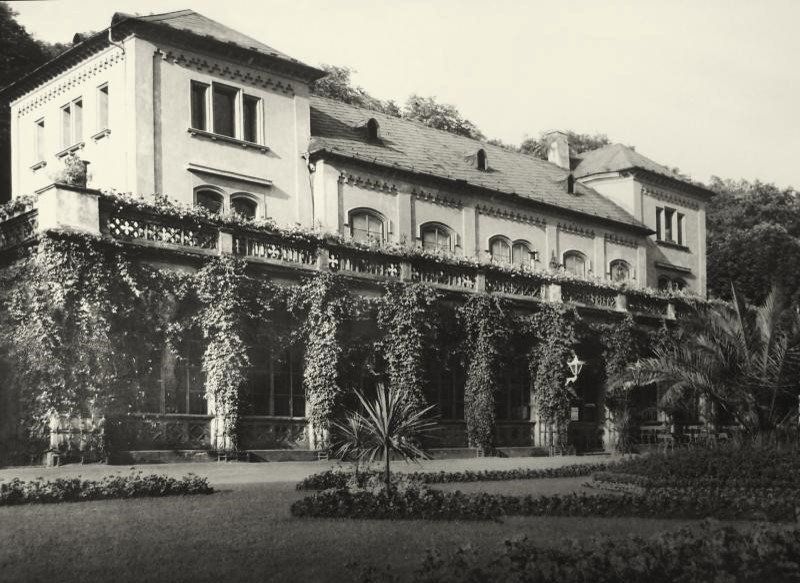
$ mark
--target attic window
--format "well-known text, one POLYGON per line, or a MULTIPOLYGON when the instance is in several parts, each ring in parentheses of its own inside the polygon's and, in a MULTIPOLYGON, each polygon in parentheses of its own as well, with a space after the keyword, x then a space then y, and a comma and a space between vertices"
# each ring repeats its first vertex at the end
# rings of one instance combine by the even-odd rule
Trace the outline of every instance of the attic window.
POLYGON ((575 194, 575 180, 574 176, 571 172, 567 178, 567 192, 570 194, 575 194))
POLYGON ((370 118, 366 124, 367 132, 367 136, 369 140, 380 140, 380 129, 378 121, 374 118, 370 118))
POLYGON ((478 169, 484 171, 488 169, 488 164, 487 155, 484 149, 480 149, 477 153, 477 158, 476 160, 478 169))

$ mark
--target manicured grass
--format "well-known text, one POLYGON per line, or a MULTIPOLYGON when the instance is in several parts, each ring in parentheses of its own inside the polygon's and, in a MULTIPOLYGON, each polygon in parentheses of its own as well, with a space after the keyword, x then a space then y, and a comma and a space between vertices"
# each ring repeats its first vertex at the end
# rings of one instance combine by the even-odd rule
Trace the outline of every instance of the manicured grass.
MULTIPOLYGON (((97 580, 132 581, 234 580, 261 581, 347 581, 352 575, 345 567, 348 561, 401 565, 408 573, 414 570, 428 548, 435 546, 447 551, 467 542, 488 553, 498 548, 504 539, 521 534, 540 545, 557 545, 566 537, 583 539, 596 535, 649 534, 691 523, 673 520, 567 518, 554 517, 508 518, 501 523, 304 519, 290 517, 289 505, 307 494, 295 490, 295 482, 219 485, 212 483, 217 491, 212 496, 176 498, 97 501, 78 504, 36 505, 0 508, 0 579, 5 581, 36 580, 82 581, 97 580)), ((569 489, 585 479, 567 479, 560 487, 569 489)), ((492 489, 499 483, 468 484, 492 489)))
POLYGON ((578 493, 595 494, 601 492, 596 489, 584 487, 587 482, 591 481, 591 477, 570 478, 528 479, 485 482, 470 482, 439 484, 432 485, 431 488, 449 491, 460 491, 466 493, 475 493, 482 492, 486 493, 516 496, 565 494, 574 492, 578 493))

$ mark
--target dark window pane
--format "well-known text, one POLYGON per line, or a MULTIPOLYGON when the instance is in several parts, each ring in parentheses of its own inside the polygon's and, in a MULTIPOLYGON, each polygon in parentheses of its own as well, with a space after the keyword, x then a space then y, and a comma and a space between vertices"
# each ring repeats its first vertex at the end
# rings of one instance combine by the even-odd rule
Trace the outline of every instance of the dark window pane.
POLYGON ((201 190, 196 193, 196 204, 206 209, 215 214, 218 214, 222 212, 222 197, 216 192, 208 190, 201 190))
POLYGON ((495 261, 506 263, 510 263, 511 259, 511 248, 503 239, 496 239, 491 244, 490 251, 492 259, 495 261))
POLYGON ((674 215, 674 210, 667 208, 665 211, 665 228, 664 226, 666 241, 674 241, 673 236, 673 228, 672 224, 674 215))
POLYGON ((231 137, 235 137, 235 110, 236 90, 225 86, 214 85, 213 94, 213 107, 214 133, 231 137))
POLYGON ((207 130, 206 96, 207 94, 207 86, 197 83, 192 83, 191 90, 191 104, 192 128, 205 131, 207 130))
POLYGON ((258 107, 259 99, 257 98, 245 95, 243 101, 243 127, 244 133, 243 138, 245 141, 258 142, 258 107))
POLYGON ((662 240, 662 223, 663 209, 659 207, 656 210, 656 240, 662 240))
POLYGON ((256 215, 256 208, 257 206, 255 202, 248 198, 241 196, 233 199, 231 204, 233 212, 247 218, 253 219, 256 215))

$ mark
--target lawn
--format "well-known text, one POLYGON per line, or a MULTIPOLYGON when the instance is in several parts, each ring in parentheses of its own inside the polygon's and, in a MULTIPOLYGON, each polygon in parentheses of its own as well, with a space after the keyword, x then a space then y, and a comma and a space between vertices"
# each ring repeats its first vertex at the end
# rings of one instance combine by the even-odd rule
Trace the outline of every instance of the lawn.
MULTIPOLYGON (((58 579, 62 581, 248 580, 259 581, 348 581, 347 561, 391 563, 412 572, 429 547, 437 546, 446 551, 466 542, 489 552, 510 536, 524 534, 541 545, 557 544, 566 537, 585 538, 597 534, 647 534, 684 525, 687 521, 631 519, 549 518, 508 518, 503 523, 408 521, 297 519, 289 516, 290 503, 309 493, 295 491, 295 482, 227 483, 211 496, 102 501, 0 508, 0 580, 7 581, 58 579)), ((586 479, 528 481, 529 488, 535 482, 547 490, 569 491, 586 479)), ((481 484, 453 484, 462 488, 481 488, 481 484)), ((484 483, 486 489, 500 488, 497 483, 484 483)))

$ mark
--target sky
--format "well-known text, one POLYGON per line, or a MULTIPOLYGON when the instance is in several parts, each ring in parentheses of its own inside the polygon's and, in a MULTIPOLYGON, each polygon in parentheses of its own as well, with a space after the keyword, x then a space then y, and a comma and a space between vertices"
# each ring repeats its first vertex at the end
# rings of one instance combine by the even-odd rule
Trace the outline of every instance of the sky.
POLYGON ((62 0, 45 2, 11 2, 20 22, 36 37, 51 42, 68 42, 75 32, 106 29, 114 12, 149 14, 190 8, 312 65, 331 64, 355 68, 354 81, 376 97, 403 103, 411 93, 435 97, 441 102, 453 104, 487 136, 515 144, 542 131, 556 129, 607 134, 612 141, 632 145, 644 155, 705 182, 713 175, 726 178, 758 180, 800 188, 800 37, 795 28, 800 20, 800 0, 659 0, 337 0, 262 0, 258 2, 179 0, 62 0))

